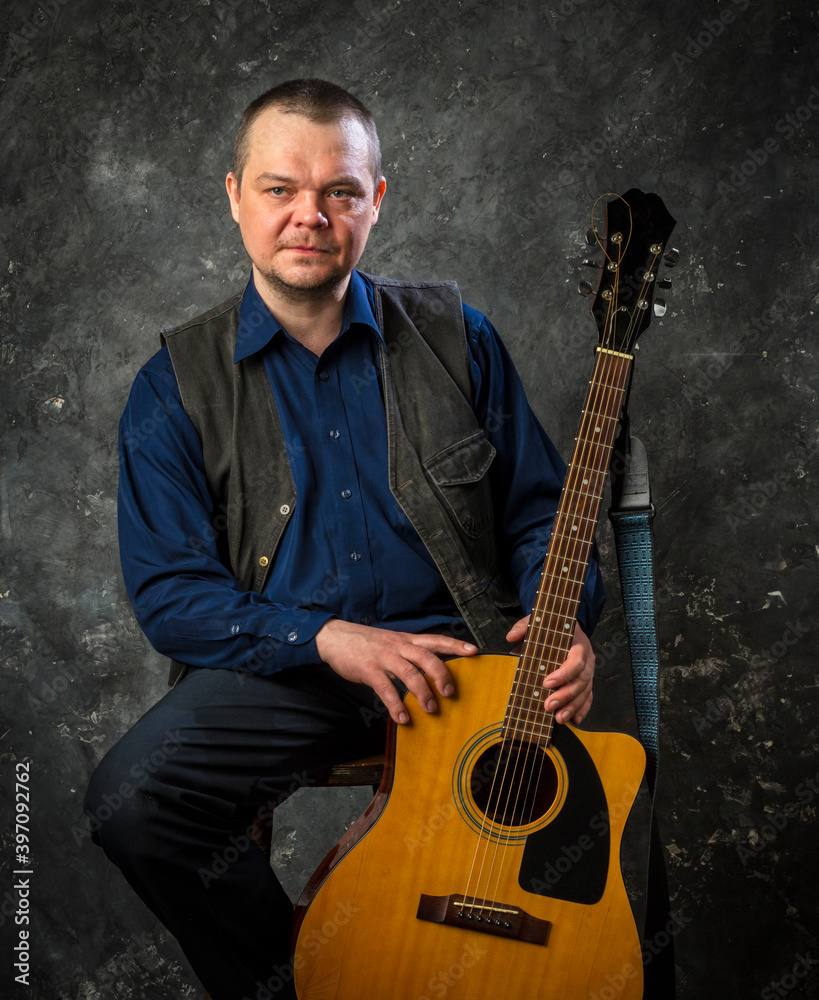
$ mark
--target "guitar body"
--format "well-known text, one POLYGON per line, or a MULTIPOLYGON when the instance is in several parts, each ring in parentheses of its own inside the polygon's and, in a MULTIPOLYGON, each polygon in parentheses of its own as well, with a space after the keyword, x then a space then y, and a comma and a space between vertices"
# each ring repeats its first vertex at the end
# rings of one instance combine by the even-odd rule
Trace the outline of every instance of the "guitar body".
POLYGON ((429 717, 409 703, 411 723, 394 729, 385 777, 376 799, 312 878, 297 906, 294 957, 295 981, 299 1000, 498 1000, 585 1000, 615 988, 620 1000, 640 1000, 643 990, 640 942, 618 864, 621 834, 643 775, 645 757, 639 742, 624 734, 585 732, 568 725, 556 727, 548 747, 525 744, 517 756, 501 757, 501 725, 518 663, 518 656, 489 654, 447 661, 457 695, 439 701, 439 712, 429 717))

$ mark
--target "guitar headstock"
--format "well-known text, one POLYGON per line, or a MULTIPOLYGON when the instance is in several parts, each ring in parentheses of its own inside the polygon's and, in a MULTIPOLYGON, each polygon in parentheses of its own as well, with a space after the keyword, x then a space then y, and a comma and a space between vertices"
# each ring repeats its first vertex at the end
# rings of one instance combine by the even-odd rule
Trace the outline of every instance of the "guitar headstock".
MULTIPOLYGON (((585 264, 602 268, 591 309, 599 334, 599 347, 630 354, 640 334, 650 325, 652 314, 660 316, 665 312, 664 300, 654 297, 657 287, 670 287, 670 281, 659 277, 660 262, 671 268, 678 262, 679 252, 675 249, 665 250, 675 223, 659 196, 633 188, 621 196, 617 195, 605 204, 604 237, 600 237, 594 226, 587 232, 587 242, 603 250, 603 264, 586 260, 585 264)), ((580 291, 584 294, 591 294, 593 290, 589 282, 581 282, 580 291)))

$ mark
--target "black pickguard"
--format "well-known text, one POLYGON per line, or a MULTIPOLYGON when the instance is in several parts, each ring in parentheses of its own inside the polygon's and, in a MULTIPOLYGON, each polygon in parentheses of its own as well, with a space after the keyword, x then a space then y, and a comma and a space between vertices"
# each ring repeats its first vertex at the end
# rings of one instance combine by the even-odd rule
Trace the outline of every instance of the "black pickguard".
POLYGON ((607 804, 603 787, 591 757, 579 739, 566 726, 556 726, 551 743, 564 759, 569 777, 568 794, 560 812, 546 827, 528 836, 524 849, 518 882, 525 891, 566 901, 587 904, 596 903, 602 897, 607 880, 610 852, 610 828, 607 804))

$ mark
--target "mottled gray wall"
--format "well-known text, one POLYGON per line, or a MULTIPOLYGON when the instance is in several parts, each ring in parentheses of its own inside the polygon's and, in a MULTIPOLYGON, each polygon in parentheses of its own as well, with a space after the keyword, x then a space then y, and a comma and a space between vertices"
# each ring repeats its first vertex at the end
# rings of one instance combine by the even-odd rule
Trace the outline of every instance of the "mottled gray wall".
MULTIPOLYGON (((0 487, 2 679, 0 770, 3 791, 0 980, 10 979, 10 793, 15 761, 31 758, 34 795, 33 986, 11 995, 41 998, 174 998, 200 996, 185 960, 80 828, 80 805, 87 778, 104 751, 164 691, 166 668, 135 626, 120 580, 115 527, 116 425, 135 371, 156 348, 158 328, 192 317, 242 285, 248 270, 222 187, 240 108, 273 83, 298 75, 320 75, 345 85, 371 106, 380 123, 389 192, 364 263, 382 274, 458 279, 466 300, 489 313, 512 349, 538 412, 565 453, 571 443, 596 334, 575 291, 588 210, 598 193, 636 186, 659 191, 679 222, 674 241, 683 251, 667 316, 641 339, 632 405, 635 428, 650 452, 656 501, 664 730, 660 809, 670 861, 682 998, 819 996, 814 830, 819 762, 816 751, 817 415, 819 376, 813 337, 817 290, 817 10, 809 3, 692 0, 686 3, 498 0, 273 4, 263 0, 5 2, 2 14, 2 401, 4 420, 0 487)), ((276 845, 292 889, 357 808, 353 792, 326 802, 310 791, 281 813, 276 845)), ((608 614, 596 637, 601 659, 593 723, 634 730, 615 581, 608 614)), ((615 570, 608 526, 599 533, 610 581, 615 570)))

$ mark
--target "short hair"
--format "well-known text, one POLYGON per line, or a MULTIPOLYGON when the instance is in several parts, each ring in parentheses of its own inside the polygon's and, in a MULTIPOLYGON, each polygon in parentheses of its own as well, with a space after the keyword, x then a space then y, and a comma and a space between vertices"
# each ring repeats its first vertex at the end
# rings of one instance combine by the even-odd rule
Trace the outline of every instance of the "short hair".
POLYGON ((323 124, 349 118, 357 120, 365 130, 369 146, 370 166, 376 187, 382 176, 380 146, 375 121, 371 112, 355 97, 337 85, 317 78, 303 78, 284 82, 267 91, 251 102, 243 112, 234 143, 233 171, 239 185, 249 157, 250 132, 254 123, 261 113, 271 107, 277 107, 285 113, 299 114, 314 122, 323 124))

